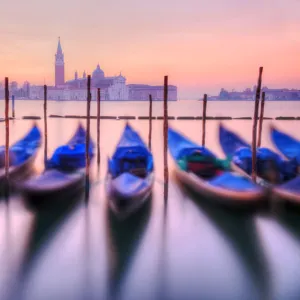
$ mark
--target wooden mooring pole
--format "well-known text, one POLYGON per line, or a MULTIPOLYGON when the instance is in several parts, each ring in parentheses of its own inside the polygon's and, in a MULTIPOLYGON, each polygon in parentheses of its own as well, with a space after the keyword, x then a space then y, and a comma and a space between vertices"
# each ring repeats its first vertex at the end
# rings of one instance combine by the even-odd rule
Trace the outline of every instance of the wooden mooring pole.
POLYGON ((148 143, 148 147, 151 152, 152 142, 151 144, 152 136, 152 96, 153 95, 149 94, 149 128, 148 143))
POLYGON ((89 197, 89 191, 90 179, 89 181, 90 163, 89 149, 90 141, 90 112, 91 92, 91 77, 92 76, 88 75, 87 80, 87 123, 86 128, 87 126, 86 143, 86 176, 85 195, 85 199, 87 204, 89 197))
POLYGON ((168 76, 165 76, 164 79, 164 122, 163 126, 164 146, 164 184, 165 188, 164 192, 165 196, 165 203, 167 202, 168 196, 168 155, 167 157, 168 153, 167 154, 168 148, 168 76))
POLYGON ((202 146, 205 147, 206 130, 206 117, 207 101, 207 94, 204 94, 203 103, 203 107, 202 124, 202 146))
POLYGON ((101 91, 99 87, 97 90, 97 164, 99 168, 100 162, 100 107, 101 95, 101 91))
POLYGON ((12 118, 15 118, 15 97, 16 96, 12 95, 12 118))
POLYGON ((5 77, 5 177, 6 181, 5 186, 5 199, 8 200, 9 194, 9 81, 8 77, 5 77))
POLYGON ((257 147, 260 147, 261 145, 262 128, 264 115, 264 111, 265 97, 265 92, 262 92, 262 98, 260 108, 260 114, 259 123, 258 140, 257 147))
POLYGON ((46 167, 47 159, 47 151, 48 147, 47 138, 47 85, 44 85, 44 163, 46 167))
POLYGON ((257 162, 256 153, 256 149, 257 141, 256 143, 257 135, 257 122, 258 116, 259 102, 261 90, 262 79, 263 67, 260 67, 259 70, 258 84, 257 85, 255 101, 254 112, 253 124, 252 139, 252 179, 255 183, 256 181, 257 173, 257 169, 256 160, 257 162))

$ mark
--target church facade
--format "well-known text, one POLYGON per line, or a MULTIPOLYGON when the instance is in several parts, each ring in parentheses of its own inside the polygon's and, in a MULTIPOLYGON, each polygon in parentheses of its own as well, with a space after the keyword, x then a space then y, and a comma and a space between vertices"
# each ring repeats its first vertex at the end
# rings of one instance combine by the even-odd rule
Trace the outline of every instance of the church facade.
MULTIPOLYGON (((126 85, 126 78, 121 73, 117 76, 107 77, 104 72, 98 64, 91 76, 91 94, 92 100, 96 100, 97 94, 97 89, 100 88, 101 96, 101 100, 114 100, 118 101, 125 100, 133 100, 137 101, 142 100, 148 100, 149 93, 153 95, 153 100, 163 100, 163 86, 135 85, 136 84, 126 85)), ((76 71, 72 80, 65 81, 65 66, 64 55, 61 44, 60 39, 58 41, 57 51, 55 55, 55 86, 49 86, 47 95, 49 100, 87 100, 87 76, 85 70, 81 77, 78 76, 78 72, 76 71)), ((31 86, 29 97, 31 99, 43 99, 44 95, 43 86, 31 86)), ((169 100, 177 100, 177 86, 169 86, 169 100)))
MULTIPOLYGON (((102 100, 128 100, 129 93, 128 88, 126 85, 126 78, 120 74, 120 75, 112 77, 106 77, 103 70, 101 69, 99 63, 96 68, 93 72, 91 78, 92 99, 95 99, 96 95, 96 89, 100 88, 102 100)), ((85 71, 80 79, 78 76, 77 70, 75 73, 74 79, 66 82, 66 85, 69 92, 70 98, 74 100, 86 100, 87 79, 85 71), (82 90, 86 92, 82 96, 82 90)))

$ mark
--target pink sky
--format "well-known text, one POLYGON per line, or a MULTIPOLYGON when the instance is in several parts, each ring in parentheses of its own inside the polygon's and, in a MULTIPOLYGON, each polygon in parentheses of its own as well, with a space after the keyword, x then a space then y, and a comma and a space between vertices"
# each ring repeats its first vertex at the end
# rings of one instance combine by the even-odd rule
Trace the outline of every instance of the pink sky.
POLYGON ((53 0, 45 2, 38 0, 28 0, 15 2, 7 1, 1 4, 0 17, 0 36, 1 42, 0 55, 1 77, 9 76, 10 80, 23 81, 27 79, 32 83, 41 83, 54 84, 54 56, 56 49, 58 36, 60 36, 65 57, 66 69, 66 79, 72 79, 76 69, 81 75, 84 70, 91 74, 98 62, 107 76, 112 76, 121 72, 127 77, 127 83, 163 84, 163 75, 169 75, 169 83, 177 85, 180 99, 196 99, 202 97, 203 93, 217 94, 222 87, 230 89, 242 89, 256 84, 259 66, 264 66, 263 84, 272 87, 300 88, 300 0, 253 0, 249 1, 235 0, 180 0, 154 0, 146 2, 139 0, 118 0, 105 2, 97 0, 53 0))

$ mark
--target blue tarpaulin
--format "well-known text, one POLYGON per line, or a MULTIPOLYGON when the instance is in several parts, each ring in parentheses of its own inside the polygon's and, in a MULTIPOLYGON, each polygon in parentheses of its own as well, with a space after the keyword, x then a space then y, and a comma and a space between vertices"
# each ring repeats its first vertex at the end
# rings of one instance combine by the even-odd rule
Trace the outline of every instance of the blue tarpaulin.
MULTIPOLYGON (((46 168, 49 169, 53 168, 65 170, 71 170, 86 167, 86 131, 80 124, 77 130, 74 135, 69 142, 65 145, 58 147, 55 151, 52 157, 47 162, 46 168)), ((94 155, 94 143, 90 138, 89 149, 89 153, 91 160, 94 155)))
POLYGON ((134 165, 136 168, 145 166, 143 162, 144 160, 146 164, 146 170, 149 172, 153 170, 153 158, 151 153, 137 132, 133 130, 131 126, 127 123, 125 127, 122 135, 116 148, 116 150, 111 160, 108 158, 108 163, 109 171, 114 177, 125 171, 130 169, 132 167, 130 164, 130 160, 135 160, 134 165), (141 166, 137 165, 139 164, 138 160, 140 160, 141 166), (122 171, 121 168, 121 161, 122 163, 122 171))
MULTIPOLYGON (((250 175, 252 171, 252 151, 251 146, 236 134, 226 129, 221 125, 220 126, 219 133, 220 143, 223 150, 226 156, 242 169, 250 175)), ((283 159, 280 155, 273 151, 268 148, 262 147, 258 147, 256 150, 257 170, 258 174, 262 174, 267 171, 273 168, 280 173, 281 180, 285 181, 290 179, 296 176, 297 170, 297 163, 295 159, 287 161, 283 159)))
MULTIPOLYGON (((15 166, 19 165, 23 163, 36 152, 39 147, 41 143, 41 133, 36 124, 35 124, 29 132, 21 139, 10 147, 9 150, 12 157, 10 165, 15 166)), ((5 146, 1 146, 0 149, 0 155, 3 156, 5 155, 5 146)))
POLYGON ((296 159, 298 165, 300 165, 300 141, 299 141, 288 135, 280 131, 273 127, 271 130, 271 136, 272 140, 280 152, 288 158, 291 159, 296 159))
POLYGON ((206 148, 198 145, 187 138, 183 136, 171 128, 169 128, 168 131, 168 140, 169 150, 174 159, 177 160, 196 152, 201 152, 201 155, 206 156, 213 158, 217 157, 210 151, 206 148))

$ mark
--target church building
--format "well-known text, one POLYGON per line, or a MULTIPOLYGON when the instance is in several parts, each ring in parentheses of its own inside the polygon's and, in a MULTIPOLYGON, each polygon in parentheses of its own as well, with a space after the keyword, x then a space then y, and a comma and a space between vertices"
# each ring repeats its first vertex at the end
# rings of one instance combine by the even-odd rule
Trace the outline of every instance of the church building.
MULTIPOLYGON (((118 76, 110 77, 105 77, 104 71, 101 69, 99 63, 96 68, 93 72, 91 78, 91 87, 94 92, 99 87, 101 91, 101 99, 106 100, 128 100, 128 94, 129 96, 128 88, 126 85, 126 78, 120 74, 118 76)), ((81 98, 81 88, 86 90, 87 84, 87 79, 85 71, 82 77, 78 79, 78 74, 76 70, 73 81, 72 79, 66 82, 69 90, 72 91, 72 96, 74 100, 81 98)))
MULTIPOLYGON (((104 72, 98 64, 92 74, 91 79, 91 92, 92 100, 96 100, 97 94, 97 89, 100 88, 101 94, 101 100, 133 100, 137 101, 142 100, 148 100, 149 94, 153 94, 153 100, 163 100, 163 86, 153 86, 137 84, 126 85, 126 78, 120 73, 118 76, 106 77, 104 72)), ((78 72, 76 71, 72 80, 65 81, 65 67, 64 54, 62 50, 61 42, 59 37, 57 49, 55 56, 54 69, 55 73, 55 86, 48 86, 48 100, 87 100, 87 76, 84 70, 82 77, 78 77, 78 72)), ((43 99, 44 95, 43 86, 31 86, 29 97, 31 99, 43 99)), ((169 86, 169 100, 177 100, 177 86, 169 86)))

